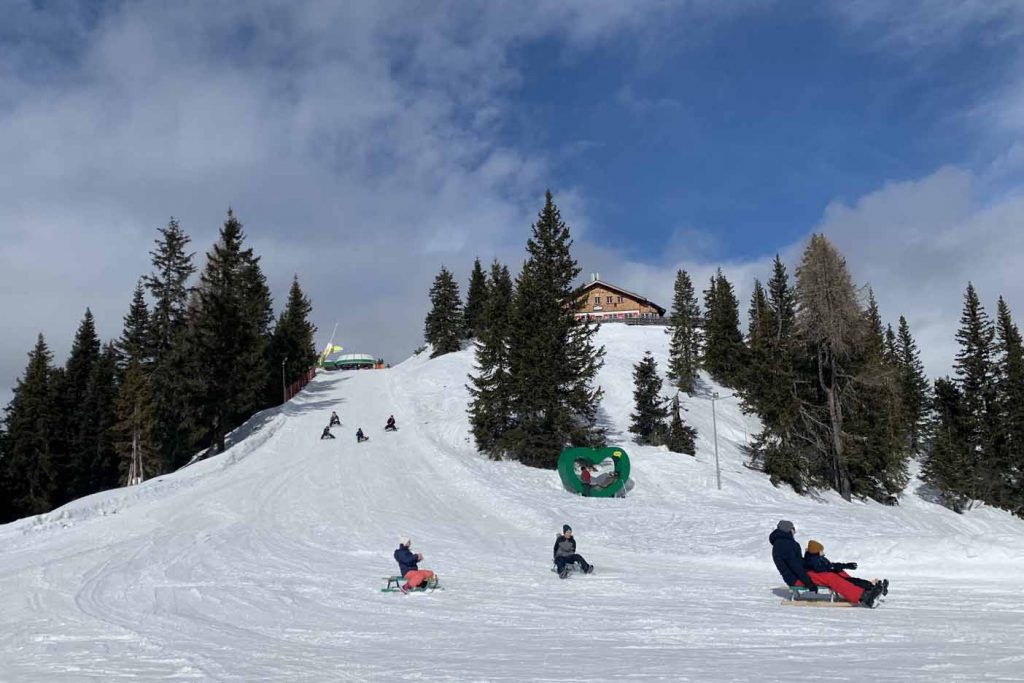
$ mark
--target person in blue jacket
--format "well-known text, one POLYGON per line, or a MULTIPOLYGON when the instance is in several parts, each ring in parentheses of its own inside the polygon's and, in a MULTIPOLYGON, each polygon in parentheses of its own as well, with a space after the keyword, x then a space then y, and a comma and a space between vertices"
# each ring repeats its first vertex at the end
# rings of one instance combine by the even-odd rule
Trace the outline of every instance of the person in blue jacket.
POLYGON ((423 554, 411 552, 411 538, 403 537, 399 539, 400 546, 394 551, 394 557, 399 565, 400 574, 407 580, 401 588, 402 593, 406 593, 412 589, 422 586, 435 577, 434 571, 428 570, 422 570, 418 568, 418 562, 423 560, 423 554))
POLYGON ((801 585, 816 593, 817 587, 808 575, 804 565, 799 544, 794 537, 795 527, 791 521, 781 520, 768 538, 772 548, 772 559, 777 569, 785 582, 789 586, 801 585))

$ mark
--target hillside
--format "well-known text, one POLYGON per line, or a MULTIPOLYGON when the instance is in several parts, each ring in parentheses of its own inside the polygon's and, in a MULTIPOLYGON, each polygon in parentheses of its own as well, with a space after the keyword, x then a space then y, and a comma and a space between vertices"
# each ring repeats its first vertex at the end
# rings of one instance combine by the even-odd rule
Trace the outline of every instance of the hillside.
POLYGON ((913 483, 896 507, 842 500, 831 494, 803 498, 744 467, 743 445, 758 423, 739 411, 735 398, 717 402, 723 489, 716 491, 710 401, 696 397, 686 401, 687 420, 700 431, 696 458, 630 444, 626 430, 632 405, 632 365, 650 348, 664 372, 668 341, 663 329, 606 325, 597 338, 609 351, 599 381, 606 391, 602 416, 612 438, 630 453, 636 487, 626 499, 582 499, 562 491, 556 473, 480 458, 468 433, 466 377, 473 367, 471 350, 429 360, 424 353, 388 370, 322 375, 285 407, 260 414, 235 434, 228 452, 138 487, 95 494, 51 513, 0 527, 0 681, 111 680, 120 677, 179 680, 606 680, 624 678, 713 681, 819 678, 830 680, 955 680, 1020 677, 1024 631, 1024 523, 989 508, 956 515, 919 496, 913 483), (817 538, 833 560, 860 562, 859 576, 888 576, 893 586, 887 601, 877 610, 783 609, 769 590, 779 585, 766 537, 780 517, 795 521, 799 541, 817 538), (442 579, 445 591, 407 596, 379 593, 380 577, 395 571, 391 553, 404 533, 442 579), (594 575, 561 581, 549 571, 552 542, 564 522, 573 525, 581 553, 598 568, 594 575), (317 439, 333 408, 343 420, 336 442, 317 439), (381 428, 392 412, 402 431, 386 435, 381 428), (360 425, 372 441, 357 446, 353 435, 360 425))

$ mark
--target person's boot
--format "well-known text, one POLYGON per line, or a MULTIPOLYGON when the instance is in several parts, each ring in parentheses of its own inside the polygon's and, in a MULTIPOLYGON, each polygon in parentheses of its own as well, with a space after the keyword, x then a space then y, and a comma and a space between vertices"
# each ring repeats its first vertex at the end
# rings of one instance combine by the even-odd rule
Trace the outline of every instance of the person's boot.
POLYGON ((885 596, 888 594, 889 580, 887 579, 883 579, 881 583, 882 587, 882 595, 885 596))
POLYGON ((563 565, 563 567, 559 570, 558 575, 560 579, 564 579, 568 577, 570 571, 568 565, 563 565))
POLYGON ((591 574, 594 570, 594 566, 591 564, 585 564, 583 570, 584 574, 591 574))
POLYGON ((862 605, 869 608, 873 608, 876 600, 882 593, 882 585, 877 585, 865 590, 862 595, 859 602, 862 605))

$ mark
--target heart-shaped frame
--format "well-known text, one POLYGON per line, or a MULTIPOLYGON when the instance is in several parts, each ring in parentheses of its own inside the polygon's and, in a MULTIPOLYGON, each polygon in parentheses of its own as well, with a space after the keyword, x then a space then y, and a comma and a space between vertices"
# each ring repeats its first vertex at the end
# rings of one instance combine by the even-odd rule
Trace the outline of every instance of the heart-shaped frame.
POLYGON ((602 448, 574 447, 563 450, 558 461, 558 471, 564 487, 571 492, 597 498, 614 496, 625 486, 630 474, 630 463, 628 455, 620 446, 609 446, 602 448), (588 465, 596 465, 609 459, 613 461, 616 478, 609 485, 601 487, 592 485, 587 487, 576 473, 575 466, 577 462, 588 465))

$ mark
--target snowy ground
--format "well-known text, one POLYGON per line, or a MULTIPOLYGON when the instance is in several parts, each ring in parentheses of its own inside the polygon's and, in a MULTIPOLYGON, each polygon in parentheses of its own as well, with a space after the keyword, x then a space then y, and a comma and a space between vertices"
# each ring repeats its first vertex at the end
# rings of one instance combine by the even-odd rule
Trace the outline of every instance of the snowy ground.
POLYGON ((554 473, 480 459, 469 442, 464 383, 473 361, 469 351, 435 359, 416 357, 390 370, 323 375, 286 407, 259 415, 238 434, 229 452, 141 486, 94 495, 52 513, 0 527, 0 681, 113 680, 333 681, 338 680, 599 680, 746 681, 750 680, 911 681, 1024 680, 1024 523, 990 509, 955 515, 908 491, 899 507, 799 497, 743 466, 742 445, 757 423, 739 412, 734 398, 717 402, 723 491, 716 491, 710 401, 689 399, 687 419, 701 431, 696 458, 630 445, 625 433, 632 402, 631 366, 649 347, 664 371, 667 340, 662 329, 607 325, 598 336, 609 352, 600 380, 607 393, 603 412, 614 441, 627 446, 637 487, 628 499, 582 499, 563 492, 554 473), (891 594, 878 610, 783 608, 769 590, 781 583, 770 560, 767 536, 779 518, 794 520, 800 542, 816 537, 834 561, 859 561, 859 575, 889 577, 891 594), (380 578, 395 571, 392 552, 404 533, 441 578, 446 590, 407 596, 380 593, 380 578), (598 568, 594 575, 561 581, 548 570, 554 537, 566 521, 574 527, 581 553, 598 568), (317 439, 333 408, 343 417, 336 442, 317 439), (388 414, 395 413, 402 431, 387 435, 380 430, 388 414), (352 435, 360 425, 373 440, 357 446, 352 435))

